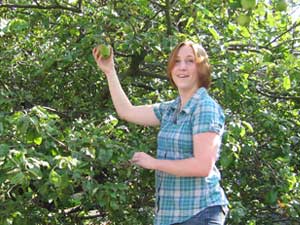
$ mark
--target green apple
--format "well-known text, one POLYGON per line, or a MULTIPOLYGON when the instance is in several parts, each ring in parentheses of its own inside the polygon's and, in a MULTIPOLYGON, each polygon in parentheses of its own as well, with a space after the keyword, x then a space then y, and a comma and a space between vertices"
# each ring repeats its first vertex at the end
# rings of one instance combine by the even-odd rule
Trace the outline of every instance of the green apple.
POLYGON ((241 4, 243 8, 244 9, 248 10, 250 9, 254 9, 256 5, 256 0, 241 0, 241 4))
POLYGON ((109 45, 100 44, 98 47, 98 50, 100 54, 103 59, 107 59, 109 58, 111 54, 111 50, 109 45))
POLYGON ((237 19, 237 23, 242 26, 247 26, 250 22, 250 16, 244 14, 240 14, 237 19))
POLYGON ((276 5, 276 10, 279 11, 284 11, 287 9, 287 5, 288 6, 286 1, 284 0, 279 0, 276 5))

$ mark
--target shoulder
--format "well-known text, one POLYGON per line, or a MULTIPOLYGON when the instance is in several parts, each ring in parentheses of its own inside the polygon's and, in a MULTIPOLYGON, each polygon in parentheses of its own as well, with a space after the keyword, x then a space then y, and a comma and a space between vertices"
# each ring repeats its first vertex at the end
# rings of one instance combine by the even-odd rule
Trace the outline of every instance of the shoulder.
POLYGON ((162 120, 163 116, 168 114, 176 108, 176 101, 177 101, 175 98, 174 100, 168 101, 163 102, 154 104, 154 107, 153 107, 155 114, 159 120, 162 120))
POLYGON ((205 88, 202 88, 198 90, 193 100, 194 112, 199 112, 199 111, 203 112, 207 112, 209 111, 219 113, 223 113, 223 110, 221 106, 217 101, 217 100, 212 97, 207 91, 205 88))
POLYGON ((177 101, 178 101, 177 99, 173 99, 173 100, 163 102, 154 104, 154 109, 157 110, 161 111, 161 112, 170 110, 171 109, 176 108, 177 101))
POLYGON ((156 103, 155 106, 161 108, 162 110, 166 110, 173 107, 175 104, 175 100, 170 100, 172 101, 167 101, 159 103, 156 103))
POLYGON ((195 97, 194 108, 193 106, 192 116, 193 130, 193 134, 208 132, 214 132, 218 134, 222 134, 223 132, 224 125, 225 121, 225 118, 222 107, 220 106, 218 102, 214 99, 206 92, 206 94, 201 95, 197 100, 195 97))

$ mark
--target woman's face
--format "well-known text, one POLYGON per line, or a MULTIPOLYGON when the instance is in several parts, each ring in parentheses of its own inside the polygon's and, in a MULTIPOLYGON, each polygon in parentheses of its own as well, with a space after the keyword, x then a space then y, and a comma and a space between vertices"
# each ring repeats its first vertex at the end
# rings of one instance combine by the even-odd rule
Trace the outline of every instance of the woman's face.
POLYGON ((200 81, 199 76, 197 70, 196 59, 192 47, 185 45, 183 45, 179 50, 177 56, 175 56, 175 63, 171 71, 172 77, 173 80, 178 89, 178 90, 185 91, 191 91, 196 90, 198 89, 200 85, 200 81))

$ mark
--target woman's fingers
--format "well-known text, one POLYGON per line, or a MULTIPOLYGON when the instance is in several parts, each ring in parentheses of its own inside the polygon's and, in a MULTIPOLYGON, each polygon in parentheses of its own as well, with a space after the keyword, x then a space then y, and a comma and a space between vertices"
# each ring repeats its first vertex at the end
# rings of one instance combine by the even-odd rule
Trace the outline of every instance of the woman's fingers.
POLYGON ((142 167, 148 169, 154 169, 154 163, 155 159, 146 153, 142 152, 136 152, 133 156, 131 160, 130 160, 132 164, 134 164, 142 167))
POLYGON ((136 164, 141 160, 142 156, 140 152, 138 152, 134 153, 134 154, 131 160, 130 159, 131 163, 136 164))
POLYGON ((100 59, 101 55, 99 53, 98 49, 95 47, 93 50, 93 54, 95 59, 98 60, 100 59))
POLYGON ((132 163, 136 163, 139 159, 139 153, 137 152, 135 153, 134 154, 131 160, 132 163))

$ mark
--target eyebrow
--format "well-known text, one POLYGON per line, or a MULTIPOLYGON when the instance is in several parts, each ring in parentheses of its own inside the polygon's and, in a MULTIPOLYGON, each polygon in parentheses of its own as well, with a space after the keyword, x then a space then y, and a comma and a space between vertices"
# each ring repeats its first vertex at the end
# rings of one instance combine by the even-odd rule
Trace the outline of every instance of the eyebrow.
MULTIPOLYGON (((192 55, 188 55, 184 58, 194 58, 196 56, 192 55)), ((175 58, 178 59, 176 58, 180 58, 180 56, 178 54, 175 58)))

